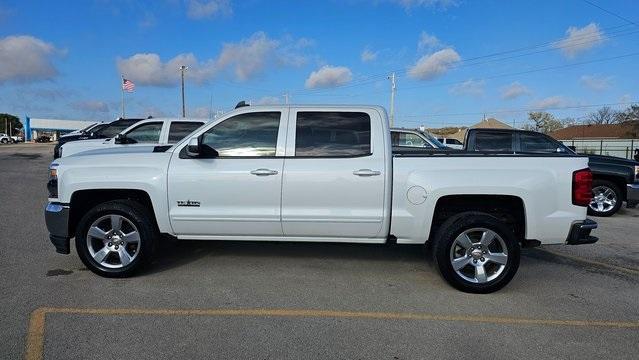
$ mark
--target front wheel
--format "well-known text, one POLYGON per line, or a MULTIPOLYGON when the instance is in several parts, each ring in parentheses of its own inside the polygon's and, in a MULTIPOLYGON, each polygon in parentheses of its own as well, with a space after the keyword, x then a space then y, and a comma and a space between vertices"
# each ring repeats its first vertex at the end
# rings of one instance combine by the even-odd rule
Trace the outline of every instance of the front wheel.
POLYGON ((464 292, 477 293, 489 293, 499 290, 510 282, 518 270, 520 258, 520 246, 511 228, 501 221, 489 214, 477 212, 466 212, 455 215, 442 224, 434 240, 433 254, 439 270, 442 276, 450 285, 464 292))
POLYGON ((87 212, 78 225, 75 238, 76 249, 81 260, 90 270, 99 275, 107 277, 128 277, 148 263, 153 255, 156 240, 158 236, 153 224, 153 220, 146 209, 136 202, 127 200, 117 200, 103 203, 96 206, 87 212))

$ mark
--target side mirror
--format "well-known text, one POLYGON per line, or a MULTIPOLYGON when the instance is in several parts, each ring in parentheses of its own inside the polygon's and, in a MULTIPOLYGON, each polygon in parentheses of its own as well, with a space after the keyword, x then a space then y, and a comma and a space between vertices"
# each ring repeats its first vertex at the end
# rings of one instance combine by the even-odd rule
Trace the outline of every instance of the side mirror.
POLYGON ((114 138, 114 143, 117 144, 128 144, 126 136, 121 134, 116 134, 114 138))
POLYGON ((190 137, 188 144, 186 148, 187 155, 190 157, 197 157, 201 154, 200 147, 200 142, 198 137, 192 137, 191 139, 190 137))

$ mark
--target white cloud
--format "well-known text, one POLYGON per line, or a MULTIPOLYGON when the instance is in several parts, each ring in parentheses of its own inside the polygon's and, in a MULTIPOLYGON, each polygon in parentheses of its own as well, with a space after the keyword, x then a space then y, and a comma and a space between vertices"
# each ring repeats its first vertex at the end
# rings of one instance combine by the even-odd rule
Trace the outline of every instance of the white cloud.
POLYGON ((27 82, 50 79, 56 76, 58 72, 52 61, 55 55, 62 52, 51 44, 37 38, 30 36, 22 35, 20 36, 9 36, 0 39, 0 83, 7 81, 27 82))
POLYGON ((503 88, 502 89, 501 98, 507 100, 514 99, 526 95, 530 95, 530 91, 527 87, 523 85, 518 82, 514 82, 509 85, 503 88))
POLYGON ((408 10, 409 9, 417 7, 433 7, 443 9, 454 6, 457 6, 459 2, 458 0, 390 0, 391 2, 396 3, 408 10))
POLYGON ((596 91, 605 91, 611 87, 612 77, 604 77, 596 75, 583 75, 580 79, 580 83, 585 87, 591 90, 596 91))
POLYGON ((361 61, 364 62, 369 62, 373 61, 377 59, 378 52, 374 52, 367 48, 363 50, 361 54, 361 61))
POLYGON ((82 101, 76 102, 70 105, 75 109, 87 112, 92 112, 105 113, 109 112, 109 108, 108 104, 102 101, 90 100, 82 101))
POLYGON ((627 103, 632 102, 633 97, 629 94, 623 94, 625 95, 621 96, 619 102, 623 103, 627 103))
POLYGON ((440 48, 443 46, 439 39, 435 36, 431 35, 424 31, 422 31, 418 42, 418 50, 421 51, 429 51, 435 49, 440 48))
POLYGON ((236 43, 225 43, 218 57, 199 61, 193 53, 180 54, 167 61, 163 62, 158 54, 152 53, 139 53, 127 58, 117 58, 117 67, 121 74, 130 79, 139 85, 158 86, 172 86, 178 83, 180 77, 179 66, 184 65, 189 67, 184 77, 199 84, 206 83, 221 72, 230 70, 238 81, 244 81, 260 74, 268 65, 279 66, 299 66, 305 62, 305 57, 298 53, 300 49, 308 46, 309 40, 305 39, 295 40, 288 37, 281 40, 272 39, 262 32, 257 32, 249 38, 236 43))
POLYGON ((481 80, 477 81, 472 79, 470 79, 462 83, 457 84, 450 88, 449 92, 454 95, 466 95, 478 97, 483 95, 484 91, 485 81, 481 80))
POLYGON ((563 54, 568 58, 572 58, 579 54, 584 52, 602 43, 605 39, 605 35, 596 23, 591 23, 581 28, 573 27, 569 27, 566 32, 566 37, 555 44, 554 47, 560 49, 563 54))
POLYGON ((415 65, 409 68, 408 73, 410 77, 421 80, 430 80, 442 75, 448 71, 456 63, 462 59, 455 50, 451 48, 446 48, 429 55, 425 55, 418 60, 415 65))
POLYGON ((211 17, 218 14, 229 15, 232 13, 232 8, 229 0, 186 0, 187 12, 187 16, 192 19, 202 19, 211 17))
POLYGON ((261 98, 255 103, 258 105, 266 105, 281 104, 281 99, 275 96, 265 96, 261 98))
POLYGON ((537 109, 544 109, 568 106, 569 104, 568 100, 562 96, 552 96, 537 101, 532 104, 532 108, 537 109))
POLYGON ((313 71, 309 76, 305 83, 306 88, 310 89, 317 88, 324 88, 333 87, 345 84, 352 80, 352 73, 350 69, 346 67, 325 65, 316 71, 313 71))

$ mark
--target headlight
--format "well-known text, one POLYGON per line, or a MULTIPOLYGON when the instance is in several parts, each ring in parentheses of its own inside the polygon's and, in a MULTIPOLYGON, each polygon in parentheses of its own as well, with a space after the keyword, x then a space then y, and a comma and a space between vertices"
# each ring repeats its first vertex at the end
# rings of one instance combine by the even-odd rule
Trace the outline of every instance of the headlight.
POLYGON ((49 193, 49 198, 57 198, 58 196, 58 181, 57 170, 58 164, 54 163, 52 163, 49 168, 49 176, 47 184, 47 188, 49 193))

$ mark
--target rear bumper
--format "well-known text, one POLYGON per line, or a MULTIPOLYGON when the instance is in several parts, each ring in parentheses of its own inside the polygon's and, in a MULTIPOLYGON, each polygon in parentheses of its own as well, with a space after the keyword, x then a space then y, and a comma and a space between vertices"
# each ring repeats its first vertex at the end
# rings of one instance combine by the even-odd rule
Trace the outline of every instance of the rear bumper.
POLYGON ((627 184, 627 195, 626 200, 629 207, 633 207, 637 204, 639 203, 639 183, 635 183, 633 184, 627 184))
POLYGON ((69 215, 70 209, 68 204, 50 203, 45 207, 45 220, 49 235, 50 240, 53 244, 55 246, 56 252, 63 254, 70 254, 70 234, 68 233, 69 215))
POLYGON ((586 219, 585 220, 575 223, 572 226, 570 232, 566 241, 567 244, 572 245, 591 244, 597 242, 598 238, 590 235, 591 231, 597 228, 597 224, 594 220, 586 219))

